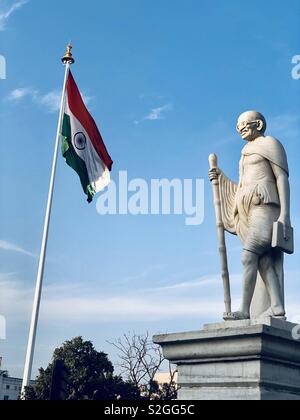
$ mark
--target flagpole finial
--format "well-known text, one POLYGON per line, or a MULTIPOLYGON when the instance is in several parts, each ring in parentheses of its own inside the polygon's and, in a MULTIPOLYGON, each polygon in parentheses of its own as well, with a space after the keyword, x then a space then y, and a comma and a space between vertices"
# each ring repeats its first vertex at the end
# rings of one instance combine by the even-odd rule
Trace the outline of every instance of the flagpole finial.
POLYGON ((66 63, 73 64, 75 63, 75 61, 72 54, 72 46, 70 42, 67 46, 66 53, 64 57, 62 59, 63 64, 68 64, 66 63))

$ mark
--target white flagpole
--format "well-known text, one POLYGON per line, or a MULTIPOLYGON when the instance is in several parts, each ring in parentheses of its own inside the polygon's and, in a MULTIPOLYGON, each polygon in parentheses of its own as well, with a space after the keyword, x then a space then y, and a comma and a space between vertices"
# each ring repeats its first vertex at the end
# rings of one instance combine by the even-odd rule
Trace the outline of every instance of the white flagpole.
POLYGON ((65 97, 67 83, 70 67, 74 62, 71 51, 73 46, 68 45, 66 54, 62 60, 65 67, 65 73, 58 124, 53 160, 50 183, 43 234, 41 250, 36 285, 30 330, 25 364, 21 396, 24 398, 26 389, 30 384, 31 379, 34 355, 37 330, 40 308, 42 290, 47 247, 50 221, 51 215, 57 164, 61 133, 64 113, 65 97))

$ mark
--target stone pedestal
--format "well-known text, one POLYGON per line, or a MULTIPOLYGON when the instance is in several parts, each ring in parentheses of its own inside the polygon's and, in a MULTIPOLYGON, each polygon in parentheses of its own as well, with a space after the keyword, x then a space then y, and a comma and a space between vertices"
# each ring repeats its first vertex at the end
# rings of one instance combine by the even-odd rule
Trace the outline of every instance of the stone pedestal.
POLYGON ((162 346, 166 358, 178 366, 180 391, 178 400, 300 400, 300 342, 297 338, 297 329, 295 325, 290 323, 273 319, 267 319, 260 323, 249 321, 226 322, 218 324, 206 325, 202 331, 178 334, 163 335, 154 337, 154 342, 162 346))

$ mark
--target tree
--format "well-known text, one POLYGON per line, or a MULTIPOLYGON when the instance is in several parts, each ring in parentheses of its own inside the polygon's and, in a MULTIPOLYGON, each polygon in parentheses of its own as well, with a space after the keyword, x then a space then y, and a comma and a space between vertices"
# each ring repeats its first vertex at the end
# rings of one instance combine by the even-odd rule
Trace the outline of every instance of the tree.
POLYGON ((67 341, 59 348, 55 350, 52 360, 46 370, 40 369, 38 377, 34 386, 30 387, 26 390, 26 399, 31 400, 49 400, 50 394, 52 374, 55 361, 62 360, 69 372, 67 396, 67 400, 111 400, 122 399, 131 400, 138 399, 139 395, 136 388, 130 383, 124 383, 121 377, 114 376, 114 368, 108 357, 105 353, 96 351, 91 341, 83 341, 82 337, 78 337, 70 341, 67 341))
POLYGON ((144 335, 126 334, 115 342, 111 344, 119 351, 118 355, 120 360, 119 367, 123 370, 121 374, 125 376, 128 381, 133 384, 135 388, 140 390, 141 398, 148 400, 172 400, 177 399, 177 392, 178 388, 175 381, 175 377, 177 372, 172 369, 172 365, 169 363, 170 378, 167 384, 158 384, 156 380, 157 375, 161 370, 165 360, 160 346, 154 345, 148 332, 144 335))

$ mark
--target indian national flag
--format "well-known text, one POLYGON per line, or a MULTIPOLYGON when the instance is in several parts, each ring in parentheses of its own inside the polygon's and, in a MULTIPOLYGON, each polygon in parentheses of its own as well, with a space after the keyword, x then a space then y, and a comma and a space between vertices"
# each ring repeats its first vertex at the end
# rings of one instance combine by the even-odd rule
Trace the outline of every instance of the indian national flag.
POLYGON ((62 133, 62 153, 68 165, 76 171, 79 176, 84 191, 88 198, 88 202, 92 202, 93 198, 97 192, 102 191, 110 182, 110 173, 113 163, 94 120, 89 113, 84 103, 78 88, 71 72, 68 77, 65 101, 65 106, 62 133))

